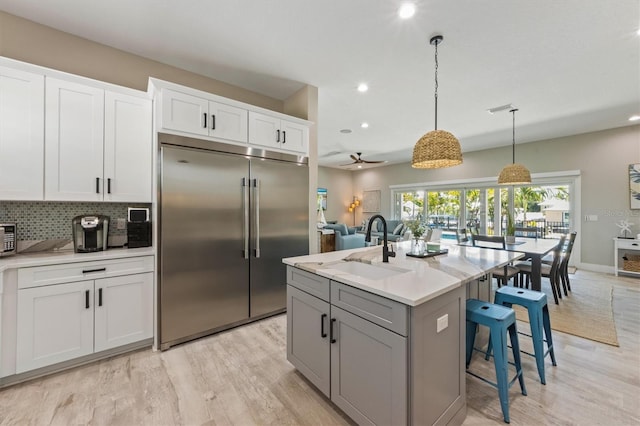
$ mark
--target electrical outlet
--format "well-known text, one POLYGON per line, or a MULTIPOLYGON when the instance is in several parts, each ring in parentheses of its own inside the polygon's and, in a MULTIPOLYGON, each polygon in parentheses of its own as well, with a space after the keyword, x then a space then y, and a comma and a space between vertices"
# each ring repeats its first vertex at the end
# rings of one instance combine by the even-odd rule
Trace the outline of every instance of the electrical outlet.
POLYGON ((119 230, 125 230, 126 228, 126 219, 122 218, 118 218, 116 224, 116 228, 119 230))
POLYGON ((437 319, 437 333, 439 333, 448 327, 448 314, 445 314, 445 315, 437 319))

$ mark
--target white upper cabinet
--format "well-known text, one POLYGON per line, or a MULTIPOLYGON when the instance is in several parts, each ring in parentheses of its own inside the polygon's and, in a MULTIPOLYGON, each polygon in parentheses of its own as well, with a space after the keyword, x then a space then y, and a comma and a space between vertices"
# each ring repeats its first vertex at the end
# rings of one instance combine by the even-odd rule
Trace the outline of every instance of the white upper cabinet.
POLYGON ((199 97, 163 88, 162 95, 162 127, 166 129, 236 142, 247 143, 247 110, 222 103, 212 101, 199 97))
POLYGON ((132 96, 78 83, 46 77, 45 160, 45 200, 76 201, 152 202, 152 108, 150 99, 132 96))
POLYGON ((108 91, 105 94, 104 137, 104 160, 103 193, 105 201, 122 202, 152 202, 152 109, 151 100, 108 91))
POLYGON ((248 110, 221 103, 210 101, 208 102, 209 110, 209 116, 207 124, 209 131, 209 136, 222 139, 245 143, 248 141, 248 110))
POLYGON ((248 145, 296 154, 308 155, 309 125, 308 121, 240 102, 172 83, 150 78, 150 90, 154 91, 157 108, 157 131, 238 145, 248 145))
POLYGON ((44 76, 0 66, 0 200, 43 200, 44 148, 44 76))
POLYGON ((249 114, 249 140, 250 144, 263 146, 280 150, 284 150, 301 153, 306 153, 308 148, 309 130, 307 126, 283 119, 251 111, 249 114))
POLYGON ((80 201, 101 201, 103 197, 103 153, 104 131, 104 90, 86 85, 50 78, 46 79, 45 162, 45 200, 80 201))

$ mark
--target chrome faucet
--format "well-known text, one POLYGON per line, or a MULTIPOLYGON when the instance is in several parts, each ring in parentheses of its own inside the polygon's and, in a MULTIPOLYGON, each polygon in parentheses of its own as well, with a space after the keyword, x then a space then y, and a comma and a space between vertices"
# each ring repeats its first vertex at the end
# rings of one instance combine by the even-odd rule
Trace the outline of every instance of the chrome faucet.
POLYGON ((387 225, 386 221, 382 215, 375 215, 370 218, 367 228, 366 233, 365 242, 371 242, 371 230, 372 226, 376 219, 380 219, 383 224, 383 262, 388 264, 388 257, 395 257, 396 253, 392 251, 394 250, 389 251, 388 245, 387 232, 387 225))

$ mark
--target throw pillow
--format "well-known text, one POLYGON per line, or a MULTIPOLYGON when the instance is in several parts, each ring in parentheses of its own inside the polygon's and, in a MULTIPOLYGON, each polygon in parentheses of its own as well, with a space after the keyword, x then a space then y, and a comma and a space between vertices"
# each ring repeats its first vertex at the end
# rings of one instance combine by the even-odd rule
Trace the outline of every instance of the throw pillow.
POLYGON ((401 235, 404 225, 401 221, 394 229, 393 232, 394 235, 401 235))

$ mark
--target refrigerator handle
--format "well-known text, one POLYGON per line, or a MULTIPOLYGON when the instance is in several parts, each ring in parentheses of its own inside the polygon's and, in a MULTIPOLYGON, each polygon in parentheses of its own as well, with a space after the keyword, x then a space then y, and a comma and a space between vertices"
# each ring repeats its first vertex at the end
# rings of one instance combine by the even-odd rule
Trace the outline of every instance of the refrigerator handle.
POLYGON ((253 180, 254 190, 255 212, 255 237, 256 241, 255 246, 255 258, 260 258, 260 192, 259 181, 257 178, 253 180))
POLYGON ((249 184, 247 178, 243 177, 242 179, 243 215, 243 240, 244 244, 243 251, 243 256, 245 259, 249 259, 249 217, 248 188, 249 184))

